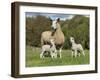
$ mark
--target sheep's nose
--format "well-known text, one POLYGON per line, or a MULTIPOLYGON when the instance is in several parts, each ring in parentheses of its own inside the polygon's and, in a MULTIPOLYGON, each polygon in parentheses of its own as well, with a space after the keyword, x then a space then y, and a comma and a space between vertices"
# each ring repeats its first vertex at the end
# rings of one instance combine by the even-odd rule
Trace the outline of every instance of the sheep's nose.
POLYGON ((50 28, 54 31, 56 30, 54 27, 50 28))

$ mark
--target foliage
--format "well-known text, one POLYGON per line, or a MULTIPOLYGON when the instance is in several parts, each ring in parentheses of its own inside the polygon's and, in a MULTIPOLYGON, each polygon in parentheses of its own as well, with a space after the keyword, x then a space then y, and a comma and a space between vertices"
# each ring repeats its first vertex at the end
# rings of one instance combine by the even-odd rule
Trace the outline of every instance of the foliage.
POLYGON ((62 29, 65 35, 65 41, 64 48, 70 48, 71 45, 69 41, 71 40, 69 40, 71 36, 75 38, 75 42, 77 43, 81 43, 83 47, 89 49, 89 18, 84 16, 78 15, 76 16, 70 20, 66 22, 68 23, 66 24, 62 27, 62 29))
POLYGON ((31 18, 31 17, 26 18, 26 43, 27 45, 36 46, 40 46, 40 43, 41 33, 44 31, 50 30, 51 22, 50 18, 44 17, 46 16, 39 16, 41 15, 34 17, 31 18))

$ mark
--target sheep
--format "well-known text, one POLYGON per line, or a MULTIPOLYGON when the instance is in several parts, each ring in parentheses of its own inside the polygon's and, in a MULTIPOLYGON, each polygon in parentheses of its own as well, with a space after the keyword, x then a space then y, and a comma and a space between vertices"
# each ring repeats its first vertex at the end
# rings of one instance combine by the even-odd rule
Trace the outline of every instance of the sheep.
POLYGON ((65 37, 63 32, 62 31, 60 23, 60 18, 59 18, 55 20, 52 20, 52 26, 51 24, 52 31, 45 31, 41 33, 41 46, 44 45, 44 44, 49 42, 51 40, 48 40, 52 37, 56 38, 55 39, 55 43, 58 53, 58 55, 61 59, 62 57, 62 49, 65 41, 65 37))
POLYGON ((75 41, 73 37, 70 37, 70 41, 72 44, 72 48, 71 46, 72 51, 72 55, 73 57, 75 52, 75 58, 78 54, 80 56, 80 54, 81 53, 77 54, 78 52, 82 52, 83 56, 85 56, 85 55, 82 45, 80 44, 75 43, 75 41))
POLYGON ((50 39, 50 41, 51 45, 47 44, 43 45, 42 47, 42 51, 40 55, 40 58, 44 58, 44 53, 46 52, 50 52, 51 57, 53 58, 57 58, 57 52, 55 44, 54 39, 50 39))

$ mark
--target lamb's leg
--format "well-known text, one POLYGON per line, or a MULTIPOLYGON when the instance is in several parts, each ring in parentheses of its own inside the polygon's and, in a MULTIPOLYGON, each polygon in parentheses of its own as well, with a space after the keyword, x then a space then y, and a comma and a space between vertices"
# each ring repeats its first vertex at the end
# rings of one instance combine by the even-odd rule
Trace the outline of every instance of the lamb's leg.
POLYGON ((50 53, 52 59, 54 57, 54 53, 52 51, 50 53))
POLYGON ((57 50, 55 50, 54 57, 57 58, 57 50))
POLYGON ((82 46, 81 45, 81 50, 84 57, 85 55, 84 50, 82 46))
POLYGON ((75 57, 77 57, 77 50, 75 50, 75 57))
POLYGON ((42 51, 40 55, 40 58, 44 58, 43 53, 44 55, 44 51, 42 51))
POLYGON ((57 58, 57 53, 53 52, 53 58, 57 58))
POLYGON ((80 49, 82 52, 83 56, 85 56, 84 50, 82 46, 81 44, 80 49))
POLYGON ((82 50, 82 53, 84 57, 85 55, 84 50, 82 50))
POLYGON ((53 52, 52 53, 53 58, 57 58, 57 52, 56 50, 53 52))
POLYGON ((72 57, 74 57, 74 51, 72 49, 72 57))
POLYGON ((78 56, 80 57, 80 52, 78 52, 78 56))

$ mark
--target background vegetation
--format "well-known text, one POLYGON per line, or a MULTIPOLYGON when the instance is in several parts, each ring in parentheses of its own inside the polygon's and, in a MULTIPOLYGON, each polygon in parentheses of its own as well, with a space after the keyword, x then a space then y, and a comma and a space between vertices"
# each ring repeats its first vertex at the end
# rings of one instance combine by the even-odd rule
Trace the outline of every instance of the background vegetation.
MULTIPOLYGON (((74 37, 77 43, 81 43, 82 45, 85 49, 89 49, 89 17, 84 16, 80 15, 75 15, 72 19, 63 21, 64 20, 60 21, 60 22, 62 30, 65 36, 65 43, 63 48, 65 49, 69 49, 71 46, 70 41, 69 43, 69 39, 72 35, 74 37)), ((35 17, 26 17, 26 44, 29 46, 40 47, 40 43, 41 44, 40 42, 41 34, 43 31, 51 30, 51 26, 50 28, 52 21, 51 19, 44 16, 39 15, 35 17)))

